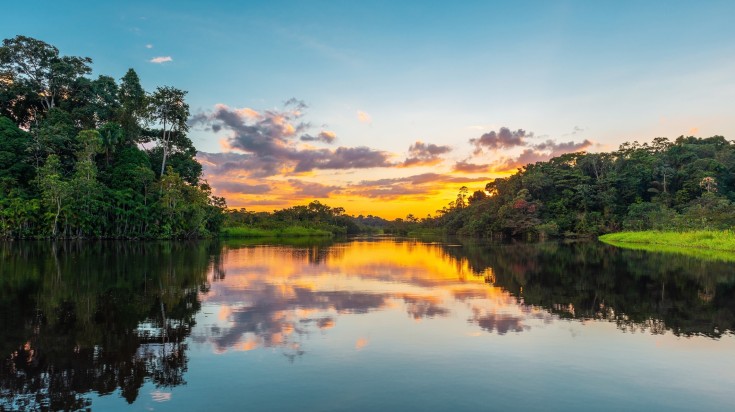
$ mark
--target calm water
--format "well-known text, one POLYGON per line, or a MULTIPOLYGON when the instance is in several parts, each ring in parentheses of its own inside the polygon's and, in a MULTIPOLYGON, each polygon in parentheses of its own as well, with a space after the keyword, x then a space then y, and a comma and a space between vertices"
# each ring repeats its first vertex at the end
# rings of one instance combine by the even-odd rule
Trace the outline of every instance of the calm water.
POLYGON ((99 410, 268 410, 423 410, 730 410, 734 409, 735 363, 735 265, 680 256, 621 250, 594 242, 525 244, 425 242, 397 239, 360 239, 317 244, 263 245, 244 243, 0 243, 0 410, 86 409, 99 410))

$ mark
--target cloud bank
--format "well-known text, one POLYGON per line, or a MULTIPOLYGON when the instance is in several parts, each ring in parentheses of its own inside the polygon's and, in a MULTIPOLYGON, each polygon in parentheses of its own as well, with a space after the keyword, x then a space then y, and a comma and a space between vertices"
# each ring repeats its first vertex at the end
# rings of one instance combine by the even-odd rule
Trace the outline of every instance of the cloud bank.
MULTIPOLYGON (((552 139, 548 139, 540 143, 532 143, 527 140, 534 137, 534 133, 520 129, 513 131, 505 126, 496 131, 492 131, 485 133, 479 137, 470 139, 469 143, 474 147, 473 157, 476 158, 485 156, 485 150, 491 150, 495 152, 502 149, 509 149, 524 148, 521 152, 514 156, 502 155, 487 163, 472 162, 468 158, 455 163, 452 170, 458 173, 472 173, 503 172, 512 171, 527 164, 550 160, 552 158, 568 153, 584 151, 593 146, 594 142, 586 139, 581 142, 568 141, 559 143, 552 139)), ((575 126, 573 133, 578 133, 584 130, 575 126)))

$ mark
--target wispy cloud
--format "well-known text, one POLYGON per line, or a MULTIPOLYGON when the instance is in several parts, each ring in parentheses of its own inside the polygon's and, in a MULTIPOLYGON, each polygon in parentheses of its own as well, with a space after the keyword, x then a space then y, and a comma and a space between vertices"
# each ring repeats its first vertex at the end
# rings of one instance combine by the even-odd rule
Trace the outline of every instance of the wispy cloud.
POLYGON ((479 164, 471 163, 466 160, 462 160, 455 163, 453 167, 453 171, 463 173, 485 173, 491 171, 491 165, 487 164, 479 164))
POLYGON ((342 189, 340 186, 332 185, 328 185, 312 182, 307 182, 296 179, 290 179, 289 182, 294 191, 294 196, 301 198, 315 199, 316 198, 328 198, 332 193, 336 194, 340 193, 342 189))
POLYGON ((548 140, 544 142, 533 146, 524 150, 521 154, 516 157, 507 157, 493 163, 490 167, 496 171, 507 171, 522 167, 528 164, 549 160, 567 153, 580 152, 592 147, 594 144, 591 140, 586 140, 576 143, 572 141, 559 143, 552 140, 548 140))
POLYGON ((173 61, 172 57, 170 56, 158 56, 160 57, 155 57, 150 60, 149 61, 149 62, 159 64, 173 61))
POLYGON ((368 124, 372 123, 372 117, 366 112, 357 110, 356 115, 359 122, 363 123, 368 124))
POLYGON ((318 135, 314 136, 307 134, 302 135, 300 138, 301 141, 314 142, 321 142, 329 144, 333 143, 336 138, 336 133, 329 131, 321 131, 318 135))
POLYGON ((392 178, 362 181, 346 188, 351 195, 373 198, 393 199, 402 197, 411 196, 418 198, 425 198, 436 195, 448 185, 461 185, 476 182, 487 182, 491 178, 485 177, 473 178, 436 173, 425 173, 422 174, 398 178, 392 178))
POLYGON ((152 49, 154 47, 153 44, 147 44, 144 46, 148 49, 152 49))

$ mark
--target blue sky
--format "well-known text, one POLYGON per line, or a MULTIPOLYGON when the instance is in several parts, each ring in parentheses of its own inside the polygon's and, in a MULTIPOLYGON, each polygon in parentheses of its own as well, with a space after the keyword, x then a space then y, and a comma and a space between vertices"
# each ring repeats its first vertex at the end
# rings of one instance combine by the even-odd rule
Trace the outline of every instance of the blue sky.
MULTIPOLYGON (((63 54, 92 56, 96 73, 121 77, 130 66, 136 69, 148 91, 160 85, 172 85, 188 91, 193 113, 211 113, 217 104, 260 111, 283 110, 285 101, 293 97, 308 104, 300 120, 311 124, 313 134, 326 130, 337 136, 332 148, 365 146, 391 154, 398 163, 416 141, 452 147, 442 158, 445 162, 424 170, 356 168, 306 175, 269 176, 265 179, 299 180, 340 188, 366 179, 408 176, 429 172, 452 173, 456 161, 490 164, 521 155, 524 145, 475 154, 469 140, 504 127, 532 132, 536 139, 580 143, 587 141, 586 150, 612 150, 625 141, 648 141, 657 136, 675 137, 685 135, 735 137, 735 38, 731 28, 735 2, 532 1, 520 2, 352 2, 348 1, 190 2, 183 1, 65 2, 7 3, 0 18, 0 33, 4 39, 21 33, 55 44, 63 54), (154 57, 171 57, 171 62, 151 63, 154 57)), ((192 129, 193 140, 201 151, 212 153, 228 150, 221 142, 232 136, 212 133, 204 126, 192 129)))

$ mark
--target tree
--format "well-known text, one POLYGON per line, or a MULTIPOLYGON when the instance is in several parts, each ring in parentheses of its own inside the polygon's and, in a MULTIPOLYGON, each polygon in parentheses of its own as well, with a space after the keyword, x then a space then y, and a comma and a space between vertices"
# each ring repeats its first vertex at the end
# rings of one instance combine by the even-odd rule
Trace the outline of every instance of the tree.
POLYGON ((700 187, 704 188, 708 193, 712 193, 717 191, 717 184, 716 180, 712 177, 705 177, 699 183, 700 187))
POLYGON ((53 217, 53 223, 51 228, 52 236, 56 236, 58 232, 58 220, 69 196, 69 187, 68 182, 64 180, 61 171, 61 164, 57 155, 52 154, 48 156, 45 164, 39 169, 37 179, 37 184, 41 194, 42 201, 47 207, 51 208, 53 217))
POLYGON ((158 144, 162 151, 162 159, 160 173, 162 177, 166 168, 167 158, 171 151, 174 144, 174 139, 179 135, 188 131, 188 126, 186 122, 189 117, 190 113, 188 104, 184 100, 187 92, 176 88, 165 86, 167 87, 158 87, 150 99, 150 119, 161 127, 157 138, 158 144))
POLYGON ((466 186, 462 186, 459 191, 454 205, 456 209, 461 209, 465 207, 466 205, 466 201, 468 192, 468 188, 466 186))
POLYGON ((109 165, 110 154, 115 151, 116 147, 124 142, 124 130, 119 124, 112 122, 108 122, 99 127, 98 129, 101 140, 101 145, 105 154, 105 160, 109 165))
POLYGON ((11 120, 5 117, 0 117, 0 191, 4 189, 8 190, 12 187, 16 187, 27 184, 32 178, 34 172, 33 168, 30 164, 28 155, 29 147, 30 135, 17 127, 11 120))
POLYGON ((33 91, 45 110, 45 112, 55 107, 58 99, 71 94, 74 82, 77 78, 91 72, 90 65, 92 61, 89 57, 60 56, 57 48, 42 41, 30 37, 19 35, 12 39, 3 39, 3 45, 0 49, 0 69, 5 77, 9 77, 14 85, 33 91))
POLYGON ((121 79, 121 83, 118 90, 118 98, 120 105, 117 118, 124 131, 126 139, 130 142, 137 142, 141 133, 141 129, 140 122, 146 117, 147 107, 147 99, 146 94, 141 85, 137 74, 131 67, 121 79))

